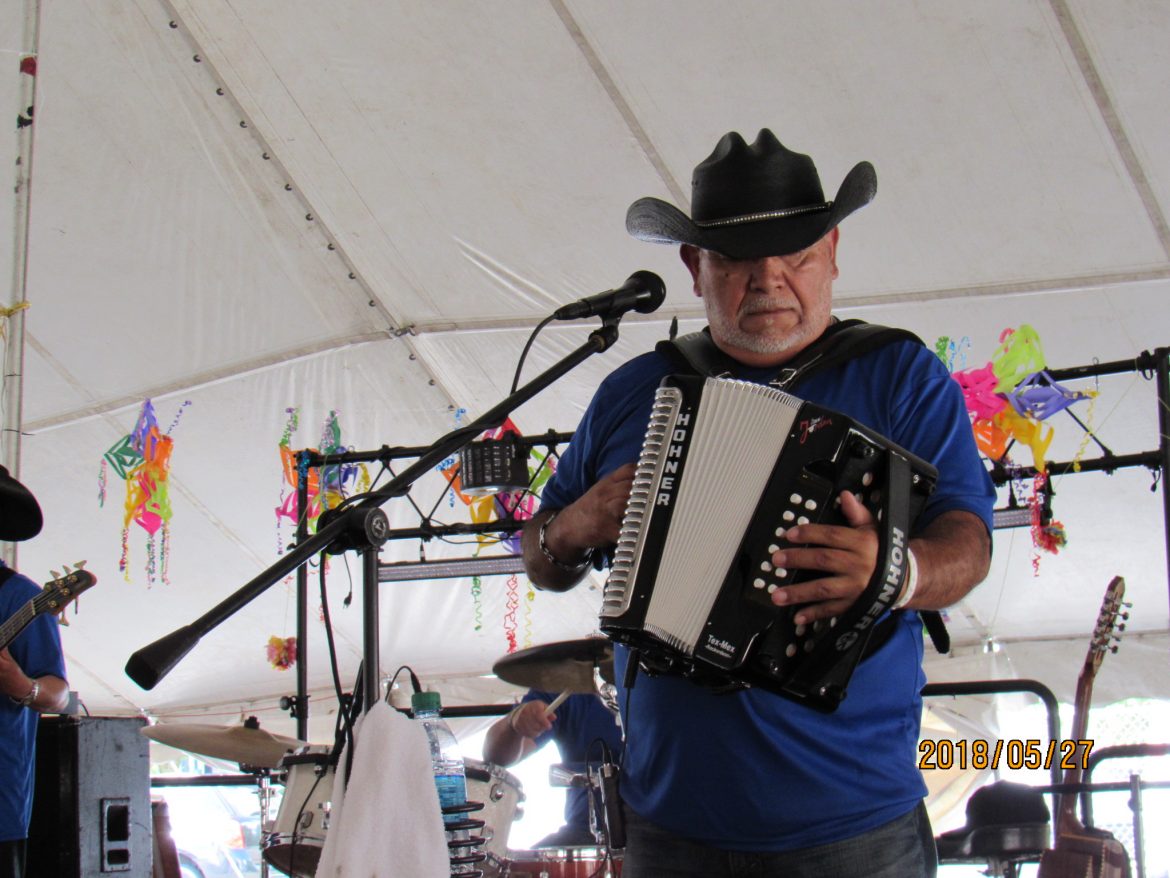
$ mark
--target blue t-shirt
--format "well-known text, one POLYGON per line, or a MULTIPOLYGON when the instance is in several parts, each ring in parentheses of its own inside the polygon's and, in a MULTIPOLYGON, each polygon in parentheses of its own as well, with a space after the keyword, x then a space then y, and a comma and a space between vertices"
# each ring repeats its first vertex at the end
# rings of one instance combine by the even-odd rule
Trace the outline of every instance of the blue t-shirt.
MULTIPOLYGON (((36 711, 16 705, 10 698, 0 696, 0 842, 26 838, 30 818, 34 778, 36 733, 39 715, 36 711)), ((37 616, 13 641, 8 648, 12 657, 30 678, 51 675, 66 679, 57 621, 50 613, 37 616)), ((0 622, 6 621, 41 591, 39 586, 21 574, 13 573, 0 587, 0 622)))
MULTIPOLYGON (((670 831, 719 848, 753 851, 783 851, 842 840, 875 828, 910 811, 926 792, 916 761, 921 705, 923 638, 918 614, 903 613, 890 639, 856 669, 841 707, 826 715, 759 688, 719 695, 679 677, 638 675, 632 691, 618 693, 627 735, 621 782, 622 797, 635 812, 670 831)), ((990 531, 995 492, 976 449, 961 392, 937 357, 917 343, 899 341, 807 378, 792 390, 795 396, 844 413, 937 466, 938 484, 915 526, 923 528, 943 512, 961 510, 980 516, 990 531)), ((637 460, 660 378, 674 371, 666 357, 650 352, 619 367, 599 387, 541 500, 544 508, 564 508, 615 467, 637 460)), ((615 651, 616 679, 623 682, 629 650, 619 645, 615 651)), ((775 370, 743 369, 736 377, 758 381, 770 380, 775 370)))
MULTIPOLYGON (((557 744, 562 763, 570 770, 583 772, 588 764, 596 765, 602 761, 603 749, 597 740, 605 741, 614 762, 620 761, 621 747, 621 735, 615 716, 605 707, 597 696, 590 694, 573 694, 554 710, 556 718, 551 729, 534 740, 538 749, 551 740, 557 744)), ((565 824, 587 835, 589 831, 588 789, 571 786, 566 792, 565 824)), ((550 703, 557 697, 556 693, 531 690, 522 698, 522 703, 535 700, 550 703)))

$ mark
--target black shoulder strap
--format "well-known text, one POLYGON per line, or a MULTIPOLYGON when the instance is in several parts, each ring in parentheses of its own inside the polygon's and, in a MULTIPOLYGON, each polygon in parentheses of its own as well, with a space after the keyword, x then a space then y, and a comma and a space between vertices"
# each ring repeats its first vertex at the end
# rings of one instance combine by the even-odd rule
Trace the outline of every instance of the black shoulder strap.
MULTIPOLYGON (((834 320, 817 341, 781 367, 771 383, 787 391, 814 374, 896 341, 912 341, 923 344, 920 338, 907 330, 868 323, 859 319, 834 320)), ((708 327, 702 330, 659 342, 655 350, 669 359, 679 372, 715 377, 734 374, 737 364, 714 343, 708 327)), ((949 634, 940 613, 936 611, 918 611, 937 651, 945 655, 950 649, 949 634)), ((894 632, 896 617, 892 616, 875 629, 863 654, 863 658, 877 651, 894 632)))
POLYGON ((0 587, 2 587, 15 572, 14 570, 6 566, 0 566, 0 587))
MULTIPOLYGON (((907 340, 922 343, 916 335, 904 329, 886 327, 856 319, 833 322, 817 341, 779 368, 773 384, 787 390, 818 371, 834 366, 895 341, 907 340)), ((659 342, 655 350, 667 357, 679 371, 713 377, 735 374, 737 363, 714 344, 708 328, 659 342)))

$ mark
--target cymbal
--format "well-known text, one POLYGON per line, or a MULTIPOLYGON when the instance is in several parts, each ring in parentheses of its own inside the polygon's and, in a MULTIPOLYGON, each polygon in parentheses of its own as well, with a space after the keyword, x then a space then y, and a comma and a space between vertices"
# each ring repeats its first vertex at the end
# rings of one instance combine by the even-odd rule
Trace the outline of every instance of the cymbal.
POLYGON ((614 680, 613 646, 610 640, 598 636, 576 640, 557 642, 535 646, 504 656, 495 662, 492 670, 500 679, 513 684, 552 692, 595 693, 596 689, 594 678, 594 667, 598 668, 603 679, 611 684, 614 680))
POLYGON ((249 725, 226 727, 201 724, 161 724, 140 728, 141 734, 160 743, 199 755, 227 760, 258 768, 278 768, 287 752, 306 746, 305 742, 271 733, 249 725))

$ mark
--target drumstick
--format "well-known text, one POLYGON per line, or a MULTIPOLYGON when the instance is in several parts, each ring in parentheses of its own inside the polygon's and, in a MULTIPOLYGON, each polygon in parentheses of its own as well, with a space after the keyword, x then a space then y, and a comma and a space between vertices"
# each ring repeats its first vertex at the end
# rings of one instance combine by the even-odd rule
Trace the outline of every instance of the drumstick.
POLYGON ((546 716, 554 712, 557 707, 564 702, 571 693, 568 689, 560 693, 546 708, 544 712, 546 716))

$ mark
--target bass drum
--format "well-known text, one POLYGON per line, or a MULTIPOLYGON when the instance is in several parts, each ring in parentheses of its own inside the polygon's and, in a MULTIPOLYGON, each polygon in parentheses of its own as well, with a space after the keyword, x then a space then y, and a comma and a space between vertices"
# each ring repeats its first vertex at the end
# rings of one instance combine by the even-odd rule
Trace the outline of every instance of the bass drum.
POLYGON ((510 851, 508 869, 505 874, 506 878, 618 878, 621 874, 621 854, 616 852, 607 863, 605 848, 596 847, 573 847, 549 848, 510 851))
POLYGON ((265 834, 262 856, 271 867, 292 878, 313 878, 322 852, 329 824, 331 800, 334 784, 334 770, 329 764, 329 748, 306 747, 282 759, 281 766, 287 774, 276 821, 272 831, 265 834))
POLYGON ((507 842, 512 822, 523 815, 521 804, 525 798, 520 780, 500 766, 468 758, 464 758, 468 801, 483 802, 484 810, 471 815, 486 822, 479 834, 485 839, 481 849, 488 857, 479 867, 487 878, 506 875, 507 857, 507 842))

